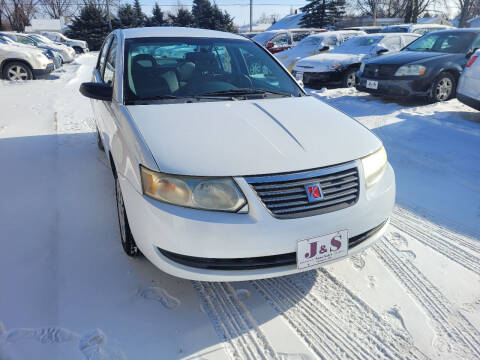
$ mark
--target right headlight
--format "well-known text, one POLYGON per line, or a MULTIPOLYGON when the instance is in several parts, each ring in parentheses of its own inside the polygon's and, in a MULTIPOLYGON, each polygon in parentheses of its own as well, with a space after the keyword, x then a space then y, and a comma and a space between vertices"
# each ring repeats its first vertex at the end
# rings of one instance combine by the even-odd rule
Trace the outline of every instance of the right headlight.
POLYGON ((405 66, 401 66, 395 73, 395 76, 420 76, 424 74, 426 70, 425 66, 421 65, 403 65, 405 66))
POLYGON ((365 177, 366 184, 367 188, 370 187, 380 180, 385 170, 387 162, 387 155, 384 147, 382 146, 379 150, 361 159, 365 177))
POLYGON ((143 192, 146 195, 154 199, 175 205, 199 209, 232 212, 236 212, 247 204, 246 199, 232 178, 218 178, 196 177, 172 175, 153 171, 140 166, 143 192))

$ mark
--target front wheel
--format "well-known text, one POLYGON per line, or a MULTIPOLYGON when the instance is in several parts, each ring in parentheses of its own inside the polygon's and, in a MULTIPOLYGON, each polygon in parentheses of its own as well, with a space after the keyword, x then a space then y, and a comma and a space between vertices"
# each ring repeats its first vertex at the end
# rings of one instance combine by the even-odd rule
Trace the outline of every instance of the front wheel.
POLYGON ((119 181, 117 176, 115 179, 116 197, 118 218, 122 245, 124 251, 128 256, 132 257, 139 256, 140 252, 136 244, 133 236, 131 232, 126 212, 122 194, 119 181))
POLYGON ((348 69, 343 79, 343 87, 350 88, 355 86, 356 78, 356 69, 348 69))
POLYGON ((456 89, 456 79, 452 74, 448 73, 442 73, 435 79, 431 90, 430 99, 433 102, 441 102, 446 101, 454 97, 456 89))
POLYGON ((3 72, 3 78, 7 80, 14 81, 18 81, 33 80, 33 74, 30 68, 26 64, 19 62, 11 62, 4 67, 3 72))

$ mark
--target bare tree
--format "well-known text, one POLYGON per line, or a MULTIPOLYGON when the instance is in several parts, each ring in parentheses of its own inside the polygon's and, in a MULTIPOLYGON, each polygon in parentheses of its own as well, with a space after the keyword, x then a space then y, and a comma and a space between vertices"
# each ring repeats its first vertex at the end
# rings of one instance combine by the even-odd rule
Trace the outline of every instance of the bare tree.
POLYGON ((357 0, 357 8, 363 15, 375 17, 375 14, 377 18, 388 18, 403 17, 405 10, 405 5, 407 0, 357 0))
POLYGON ((3 4, 2 5, 3 13, 10 25, 13 30, 23 32, 26 26, 30 24, 30 21, 33 17, 36 11, 36 0, 2 0, 3 4))
POLYGON ((45 14, 54 19, 58 19, 61 17, 67 17, 72 16, 76 12, 78 7, 74 1, 70 0, 39 0, 39 5, 45 14))
POLYGON ((459 23, 458 27, 462 28, 467 26, 467 21, 470 19, 480 15, 480 4, 478 0, 454 0, 455 3, 460 12, 459 15, 459 23))

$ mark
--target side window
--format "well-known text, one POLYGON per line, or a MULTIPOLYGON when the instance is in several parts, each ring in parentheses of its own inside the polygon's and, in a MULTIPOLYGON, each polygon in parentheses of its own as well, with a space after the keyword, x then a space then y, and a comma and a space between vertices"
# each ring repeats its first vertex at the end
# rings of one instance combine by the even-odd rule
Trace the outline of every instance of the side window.
POLYGON ((35 46, 35 42, 28 38, 26 37, 20 36, 17 38, 18 42, 19 42, 23 44, 35 46))
POLYGON ((115 72, 115 66, 117 47, 117 40, 118 39, 114 38, 110 47, 108 54, 107 53, 105 64, 103 78, 104 83, 105 83, 113 87, 114 78, 115 72))
POLYGON ((395 52, 393 51, 398 51, 400 50, 402 46, 401 44, 401 40, 399 36, 389 36, 391 37, 387 37, 381 41, 381 44, 387 48, 390 51, 395 52))
POLYGON ((105 40, 105 41, 100 52, 100 53, 97 64, 97 69, 98 69, 101 74, 105 61, 106 54, 108 50, 112 37, 110 37, 105 40))

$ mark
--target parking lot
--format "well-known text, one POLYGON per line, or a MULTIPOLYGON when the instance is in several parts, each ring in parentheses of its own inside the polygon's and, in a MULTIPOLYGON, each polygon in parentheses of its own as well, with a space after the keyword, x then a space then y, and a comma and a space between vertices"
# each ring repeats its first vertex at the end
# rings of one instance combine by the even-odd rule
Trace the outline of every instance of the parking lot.
POLYGON ((161 272, 143 257, 127 258, 120 246, 114 183, 105 154, 97 149, 94 122, 89 100, 78 93, 80 83, 90 80, 97 54, 90 52, 51 74, 47 79, 27 82, 0 82, 0 202, 2 250, 0 254, 0 359, 149 359, 153 358, 220 359, 317 359, 343 358, 354 359, 422 359, 429 358, 472 359, 480 357, 480 147, 480 113, 454 100, 435 104, 379 98, 351 89, 311 90, 311 95, 345 112, 373 131, 383 141, 396 175, 397 189, 396 206, 386 236, 373 247, 359 255, 322 268, 297 275, 264 280, 230 283, 213 283, 183 280, 161 272))

